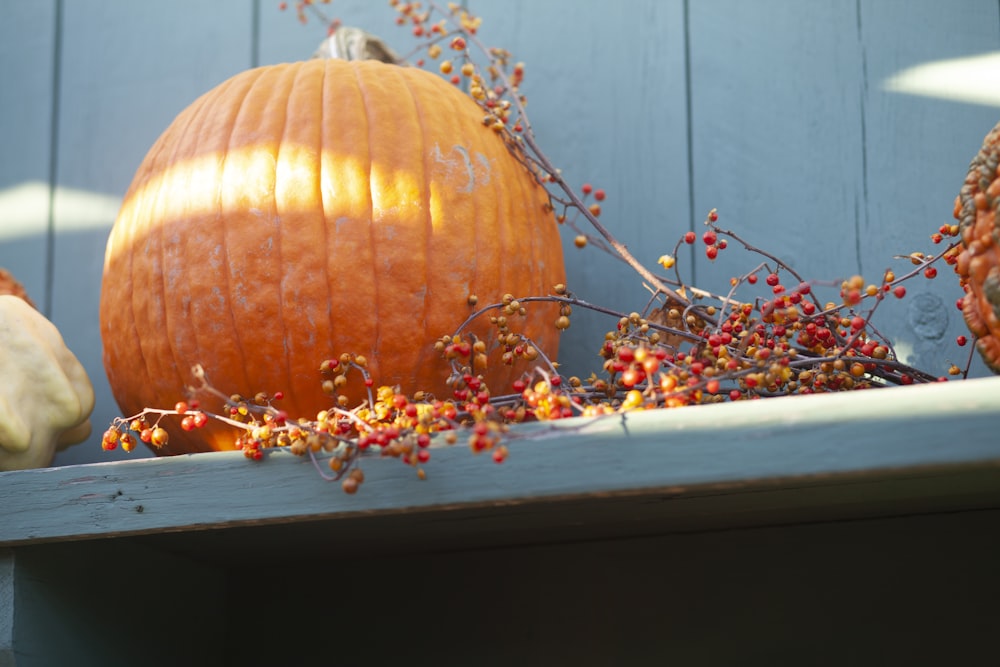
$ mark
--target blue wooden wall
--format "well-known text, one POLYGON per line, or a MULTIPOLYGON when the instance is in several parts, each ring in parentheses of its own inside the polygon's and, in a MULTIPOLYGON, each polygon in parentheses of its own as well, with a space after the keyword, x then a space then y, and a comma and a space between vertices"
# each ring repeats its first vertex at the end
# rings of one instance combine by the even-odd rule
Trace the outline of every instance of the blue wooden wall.
MULTIPOLYGON (((484 17, 482 38, 526 60, 529 112, 542 145, 573 183, 591 182, 609 192, 602 218, 645 263, 653 264, 687 228, 697 228, 709 208, 718 207, 722 222, 816 279, 838 280, 857 272, 876 282, 896 254, 929 249, 928 234, 947 221, 968 164, 985 134, 1000 119, 997 98, 907 92, 906 75, 918 66, 1000 52, 1000 8, 995 0, 834 0, 826 2, 793 0, 471 0, 470 9, 484 17)), ((247 67, 308 57, 325 34, 319 24, 304 27, 270 0, 135 2, 128 0, 0 0, 0 265, 13 271, 59 328, 90 374, 97 392, 94 439, 59 455, 57 465, 110 459, 98 446, 99 433, 117 412, 102 370, 97 308, 105 240, 132 173, 153 141, 179 111, 205 90, 247 67)), ((947 269, 936 281, 912 282, 908 299, 888 304, 878 321, 912 363, 937 374, 967 355, 951 342, 964 329, 953 301, 962 294, 947 269)), ((570 287, 583 298, 625 309, 640 308, 646 299, 631 271, 591 250, 578 251, 567 242, 570 287)), ((386 2, 334 0, 328 12, 382 36, 402 51, 412 43, 386 2)), ((577 373, 594 366, 594 352, 608 321, 579 313, 564 340, 564 361, 577 373)), ((701 287, 720 289, 758 260, 732 248, 714 264, 682 256, 684 271, 701 287)))

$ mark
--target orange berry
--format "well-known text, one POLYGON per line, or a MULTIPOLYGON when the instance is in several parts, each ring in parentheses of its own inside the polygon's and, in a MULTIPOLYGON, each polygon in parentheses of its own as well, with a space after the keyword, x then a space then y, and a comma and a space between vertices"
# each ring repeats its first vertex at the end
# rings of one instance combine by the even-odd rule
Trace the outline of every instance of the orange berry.
POLYGON ((161 427, 155 427, 151 434, 151 442, 154 446, 161 447, 166 445, 169 440, 169 436, 166 430, 161 427))

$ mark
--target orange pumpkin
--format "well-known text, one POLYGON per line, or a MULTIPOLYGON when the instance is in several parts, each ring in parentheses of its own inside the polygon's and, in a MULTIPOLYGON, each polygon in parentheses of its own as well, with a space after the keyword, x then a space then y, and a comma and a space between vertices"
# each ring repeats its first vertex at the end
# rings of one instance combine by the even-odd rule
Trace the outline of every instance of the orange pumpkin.
MULTIPOLYGON (((448 398, 448 368, 433 348, 434 341, 451 332, 472 312, 468 296, 475 293, 481 306, 499 300, 508 292, 518 296, 547 294, 565 278, 560 238, 545 190, 509 150, 502 137, 483 124, 483 111, 461 91, 430 72, 369 61, 314 60, 253 69, 226 81, 182 111, 148 152, 129 189, 107 243, 100 310, 105 366, 115 399, 126 416, 148 407, 169 407, 182 398, 194 364, 202 364, 212 385, 227 393, 284 392, 280 407, 293 417, 313 417, 332 402, 321 390, 320 362, 345 352, 364 355, 376 385, 398 385, 404 391, 426 390, 448 398)), ((541 303, 510 323, 553 356, 558 348, 557 307, 541 303)), ((182 431, 165 419, 172 440, 159 455, 233 448, 232 430, 182 431)), ((502 365, 497 358, 483 374, 494 391, 505 389, 526 367, 502 365)), ((486 317, 470 329, 494 350, 499 343, 486 317)), ((351 399, 359 403, 366 394, 356 375, 351 399)))
POLYGON ((960 221, 962 249, 957 259, 956 270, 966 291, 962 304, 962 310, 968 328, 977 338, 977 348, 986 365, 995 373, 1000 373, 1000 243, 1000 230, 997 226, 997 214, 1000 207, 1000 123, 986 137, 980 150, 973 159, 961 191, 955 202, 954 216, 960 221))

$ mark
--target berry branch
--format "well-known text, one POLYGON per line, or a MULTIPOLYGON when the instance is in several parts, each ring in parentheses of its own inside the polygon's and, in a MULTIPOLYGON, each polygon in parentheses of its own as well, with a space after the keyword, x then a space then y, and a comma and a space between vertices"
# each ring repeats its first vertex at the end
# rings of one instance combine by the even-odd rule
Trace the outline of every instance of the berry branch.
MULTIPOLYGON (((505 50, 487 47, 477 34, 482 21, 456 5, 391 1, 399 25, 409 26, 417 44, 405 58, 418 68, 437 62, 436 70, 457 86, 463 86, 483 111, 483 124, 501 136, 512 153, 547 190, 553 217, 576 232, 577 247, 595 246, 631 266, 650 296, 644 311, 627 313, 582 299, 560 284, 544 295, 505 295, 501 301, 480 306, 474 293, 467 296, 471 313, 433 344, 448 378, 449 397, 376 384, 364 357, 348 353, 319 362, 318 388, 330 398, 330 407, 317 415, 292 419, 280 409, 281 392, 246 397, 225 394, 212 386, 198 365, 187 397, 171 410, 148 408, 133 417, 116 419, 103 437, 103 447, 133 449, 138 440, 159 448, 169 440, 159 421, 177 417, 186 431, 213 423, 234 429, 234 446, 255 461, 269 448, 280 447, 310 458, 324 479, 340 481, 345 492, 355 493, 364 480, 360 461, 367 456, 393 457, 415 468, 422 479, 433 447, 454 445, 462 437, 474 453, 489 452, 496 463, 506 460, 510 440, 544 437, 548 431, 510 432, 511 424, 556 421, 575 416, 621 418, 630 411, 933 382, 946 378, 906 365, 872 320, 887 297, 905 298, 905 281, 937 276, 937 262, 956 263, 958 241, 933 255, 916 252, 895 257, 914 266, 898 276, 887 268, 879 281, 871 284, 858 275, 830 282, 807 279, 780 257, 719 226, 719 211, 709 210, 700 240, 707 260, 715 262, 732 242, 759 258, 755 266, 730 279, 729 292, 720 296, 682 281, 677 259, 680 249, 700 242, 695 231, 685 232, 657 262, 674 277, 659 276, 636 259, 599 219, 606 192, 585 183, 577 192, 541 148, 526 112, 522 85, 526 69, 505 50), (599 313, 614 323, 597 346, 601 367, 586 377, 564 376, 557 361, 517 326, 540 303, 558 303, 559 315, 551 325, 561 331, 569 328, 574 308, 599 313), (508 387, 488 387, 481 372, 492 364, 523 363, 528 369, 508 387), (468 332, 470 324, 489 318, 494 347, 468 332), (224 409, 219 415, 199 410, 199 394, 221 399, 224 409), (360 380, 368 399, 352 407, 345 388, 360 380), (818 289, 839 289, 838 301, 821 302, 818 289), (577 219, 585 221, 597 234, 583 233, 577 219), (742 292, 762 290, 746 299, 742 292), (442 60, 446 48, 454 57, 442 60)), ((320 20, 331 36, 344 29, 341 20, 327 18, 312 1, 295 2, 296 15, 305 23, 307 12, 320 20)), ((934 244, 958 235, 958 225, 943 225, 930 237, 934 244)), ((971 353, 964 372, 953 365, 947 373, 967 376, 971 353)))

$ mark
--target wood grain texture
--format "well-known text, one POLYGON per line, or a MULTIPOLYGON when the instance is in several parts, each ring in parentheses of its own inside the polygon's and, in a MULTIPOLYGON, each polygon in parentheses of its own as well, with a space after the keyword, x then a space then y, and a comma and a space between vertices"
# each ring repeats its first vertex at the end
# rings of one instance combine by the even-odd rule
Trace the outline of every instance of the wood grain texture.
MULTIPOLYGON (((573 420, 530 440, 511 443, 511 459, 500 467, 460 446, 435 450, 426 481, 419 481, 412 469, 392 459, 365 462, 368 480, 355 497, 322 480, 308 460, 273 451, 264 463, 249 462, 239 453, 221 453, 0 473, 0 546, 48 540, 192 530, 435 510, 447 522, 447 510, 513 506, 518 504, 642 494, 678 496, 722 488, 751 495, 761 483, 780 488, 857 482, 849 476, 884 478, 946 474, 948 467, 1000 470, 1000 442, 994 433, 1000 410, 1000 378, 964 382, 729 404, 631 414, 592 422, 573 420)), ((997 490, 1000 479, 988 476, 976 485, 997 490)))
MULTIPOLYGON (((710 208, 718 207, 722 225, 787 259, 796 270, 828 278, 858 272, 854 211, 864 203, 863 154, 859 113, 863 71, 856 34, 855 1, 845 0, 817 5, 790 1, 746 3, 733 0, 690 3, 692 137, 694 161, 695 209, 699 224, 710 208)), ((726 288, 729 277, 753 268, 759 260, 735 248, 710 265, 700 252, 697 276, 707 287, 726 288)))
MULTIPOLYGON (((722 0, 691 3, 692 130, 696 214, 718 206, 723 225, 782 258, 808 278, 837 282, 857 272, 877 284, 888 267, 900 275, 912 265, 892 258, 917 250, 934 251, 928 236, 951 218, 951 208, 967 166, 985 134, 996 122, 998 109, 899 94, 882 89, 887 77, 913 64, 995 50, 1000 42, 996 3, 966 2, 956 4, 840 1, 822 6, 786 1, 753 4, 722 0)), ((933 373, 945 373, 950 363, 964 364, 967 353, 951 344, 964 327, 953 303, 963 293, 945 266, 936 282, 914 281, 908 286, 910 297, 902 302, 888 301, 876 321, 904 359, 933 373)), ((698 271, 699 285, 722 290, 729 278, 753 267, 757 262, 738 250, 712 264, 702 259, 698 271)), ((824 299, 838 297, 834 289, 818 291, 824 299)), ((986 374, 977 358, 973 374, 986 374)))
MULTIPOLYGON (((863 50, 865 82, 862 101, 866 177, 864 207, 859 218, 859 261, 866 275, 874 278, 891 265, 899 272, 909 264, 886 261, 893 256, 934 247, 923 240, 942 224, 953 224, 952 207, 970 160, 976 154, 984 137, 1000 119, 1000 108, 898 93, 886 89, 886 80, 909 67, 1000 50, 1000 7, 995 3, 909 3, 896 0, 888 2, 867 2, 859 4, 858 29, 863 50), (929 36, 927 26, 937 26, 929 36)), ((940 373, 951 363, 963 364, 965 356, 952 345, 956 336, 969 334, 954 300, 962 296, 950 269, 941 266, 938 279, 911 281, 907 300, 890 300, 880 317, 908 363, 940 373)), ((989 374, 975 354, 975 374, 989 374)))
POLYGON ((0 118, 0 266, 8 269, 21 281, 39 308, 46 311, 48 233, 50 194, 51 123, 53 100, 53 65, 55 53, 56 0, 43 0, 35 3, 1 2, 0 11, 4 18, 0 23, 0 118))

